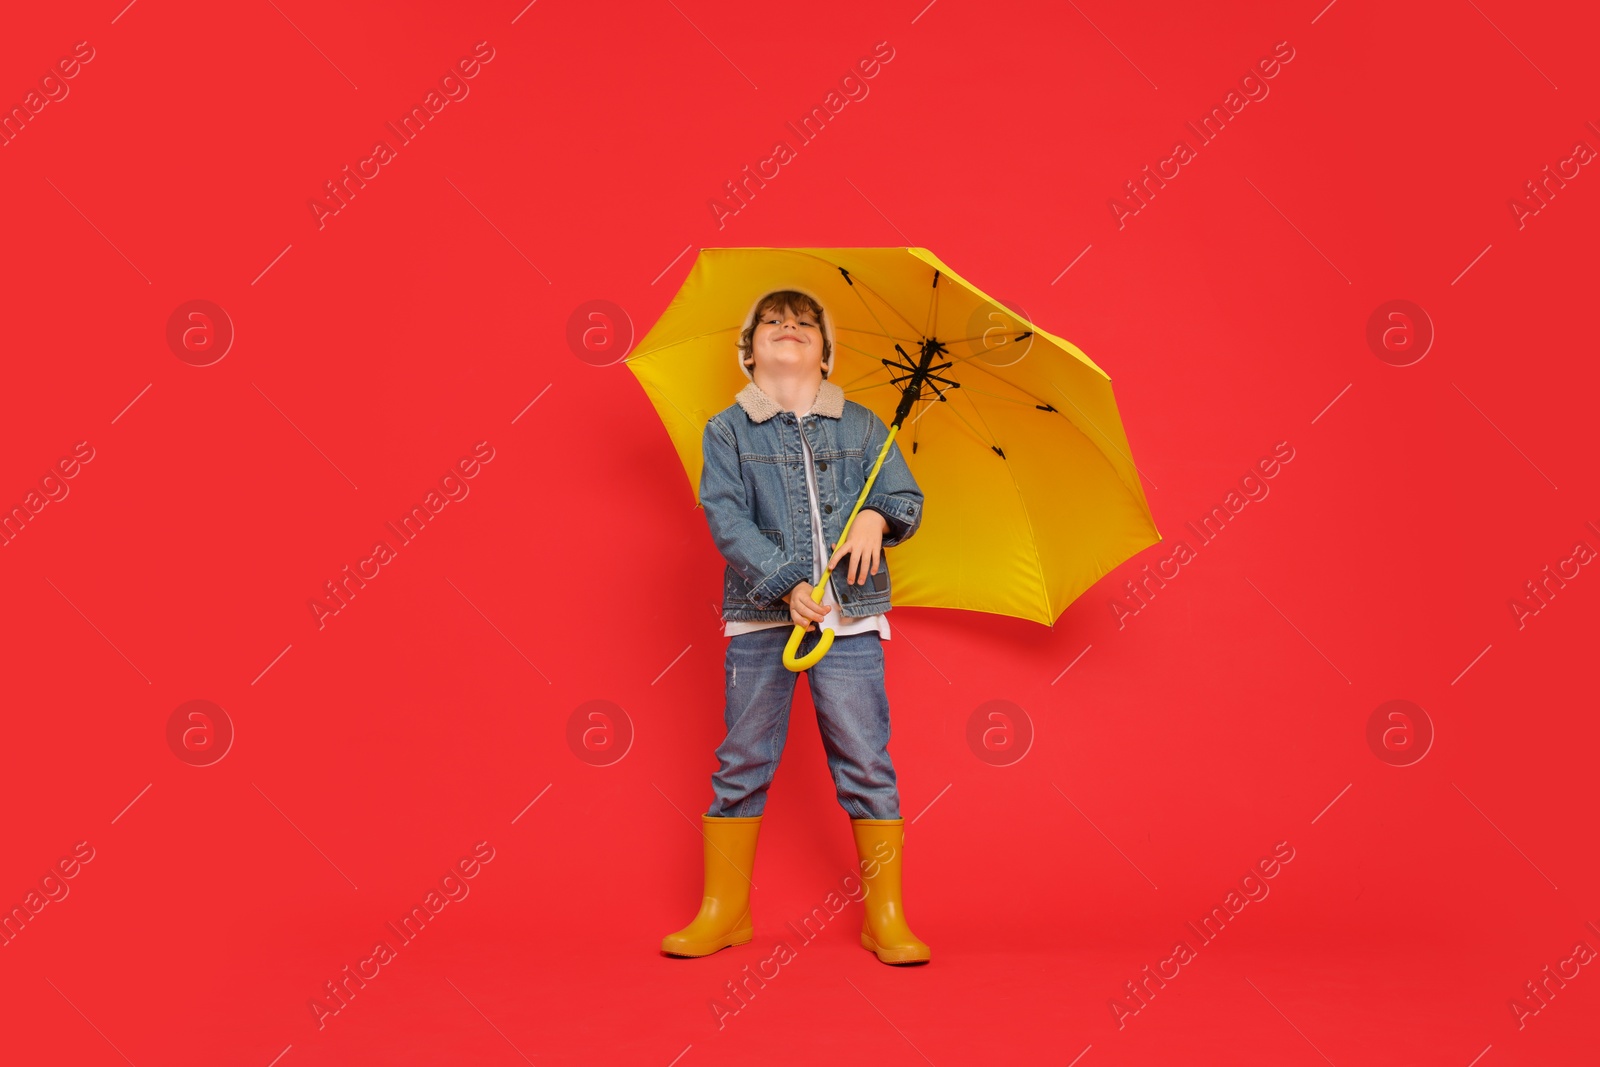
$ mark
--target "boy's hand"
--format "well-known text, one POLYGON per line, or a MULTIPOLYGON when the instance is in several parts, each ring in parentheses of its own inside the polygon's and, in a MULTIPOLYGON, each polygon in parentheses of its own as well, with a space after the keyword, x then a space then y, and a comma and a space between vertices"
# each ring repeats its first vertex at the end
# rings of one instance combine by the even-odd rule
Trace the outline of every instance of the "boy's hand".
POLYGON ((790 609, 791 621, 809 631, 826 617, 829 609, 821 604, 812 602, 813 584, 802 580, 781 598, 788 604, 790 609))
POLYGON ((882 548, 882 538, 888 529, 888 522, 878 511, 862 509, 851 523, 847 537, 834 552, 828 564, 829 569, 835 566, 841 557, 848 554, 852 557, 846 577, 847 584, 864 584, 869 576, 878 573, 882 548))

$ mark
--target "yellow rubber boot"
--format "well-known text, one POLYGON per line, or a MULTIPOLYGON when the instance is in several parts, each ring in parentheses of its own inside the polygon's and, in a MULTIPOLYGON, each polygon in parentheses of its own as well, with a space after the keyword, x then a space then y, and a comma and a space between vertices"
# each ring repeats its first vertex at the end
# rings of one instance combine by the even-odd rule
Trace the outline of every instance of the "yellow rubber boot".
POLYGON ((688 926, 663 938, 661 947, 664 954, 682 957, 702 957, 731 946, 752 941, 753 929, 749 905, 752 872, 761 817, 733 818, 702 815, 702 830, 704 842, 704 895, 699 912, 688 926))
POLYGON ((913 934, 906 922, 902 900, 902 883, 904 820, 851 819, 852 828, 866 893, 863 901, 864 913, 861 944, 888 965, 927 963, 931 958, 930 948, 913 934))

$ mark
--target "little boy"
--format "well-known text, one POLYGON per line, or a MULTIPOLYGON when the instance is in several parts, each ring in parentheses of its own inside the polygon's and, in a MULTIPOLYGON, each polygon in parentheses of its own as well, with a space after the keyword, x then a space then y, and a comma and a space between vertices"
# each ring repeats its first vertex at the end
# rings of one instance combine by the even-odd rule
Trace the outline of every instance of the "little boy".
POLYGON ((695 957, 751 941, 750 880, 762 811, 783 748, 797 675, 781 661, 793 625, 806 628, 796 655, 811 651, 826 626, 836 637, 827 654, 806 672, 839 804, 849 813, 866 891, 861 943, 886 964, 925 963, 931 953, 906 924, 901 899, 903 833, 895 771, 887 750, 891 727, 884 685, 882 640, 889 638, 890 581, 882 549, 905 542, 921 524, 924 498, 897 445, 892 447, 844 541, 839 537, 889 432, 880 418, 829 380, 835 350, 832 323, 815 294, 794 288, 767 293, 753 304, 737 344, 740 368, 751 381, 705 427, 699 494, 715 544, 725 560, 726 738, 717 750, 720 766, 712 779, 715 798, 703 818, 705 890, 700 911, 689 926, 662 939, 664 954, 695 957), (814 582, 843 558, 818 604, 812 601, 814 582))

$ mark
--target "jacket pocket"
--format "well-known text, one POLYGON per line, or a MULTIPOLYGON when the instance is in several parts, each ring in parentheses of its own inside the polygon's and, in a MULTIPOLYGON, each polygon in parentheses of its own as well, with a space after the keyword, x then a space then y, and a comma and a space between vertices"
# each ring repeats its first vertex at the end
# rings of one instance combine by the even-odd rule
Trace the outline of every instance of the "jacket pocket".
POLYGON ((784 542, 782 530, 773 528, 759 528, 759 532, 771 540, 781 551, 784 546, 784 542))
POLYGON ((880 560, 878 574, 868 574, 864 583, 858 585, 850 584, 844 576, 847 572, 848 556, 843 558, 834 573, 834 580, 838 582, 834 590, 836 598, 842 596, 846 598, 841 602, 846 615, 858 615, 867 614, 881 609, 877 605, 891 598, 892 586, 889 569, 888 554, 884 553, 880 560), (870 602, 872 607, 865 606, 870 602))

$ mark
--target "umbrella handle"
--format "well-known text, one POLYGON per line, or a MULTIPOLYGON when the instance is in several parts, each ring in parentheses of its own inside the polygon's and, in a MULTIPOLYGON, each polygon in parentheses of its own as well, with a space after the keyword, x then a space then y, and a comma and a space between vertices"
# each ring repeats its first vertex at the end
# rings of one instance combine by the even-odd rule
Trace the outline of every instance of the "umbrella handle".
MULTIPOLYGON (((834 631, 828 627, 823 628, 821 638, 815 647, 803 657, 796 658, 795 653, 806 629, 796 623, 785 647, 783 658, 784 666, 791 671, 797 672, 806 670, 821 660, 833 643, 834 631)), ((900 425, 896 423, 888 428, 887 436, 874 465, 841 532, 840 543, 845 540, 852 524, 868 497, 873 484, 892 446, 900 425)), ((811 596, 813 603, 820 604, 833 568, 829 567, 823 573, 820 581, 814 586, 811 596)))
POLYGON ((805 631, 801 625, 795 625, 784 651, 783 664, 791 671, 797 672, 807 670, 821 659, 833 644, 834 634, 833 628, 823 628, 821 638, 815 647, 803 657, 796 659, 795 652, 805 631))

